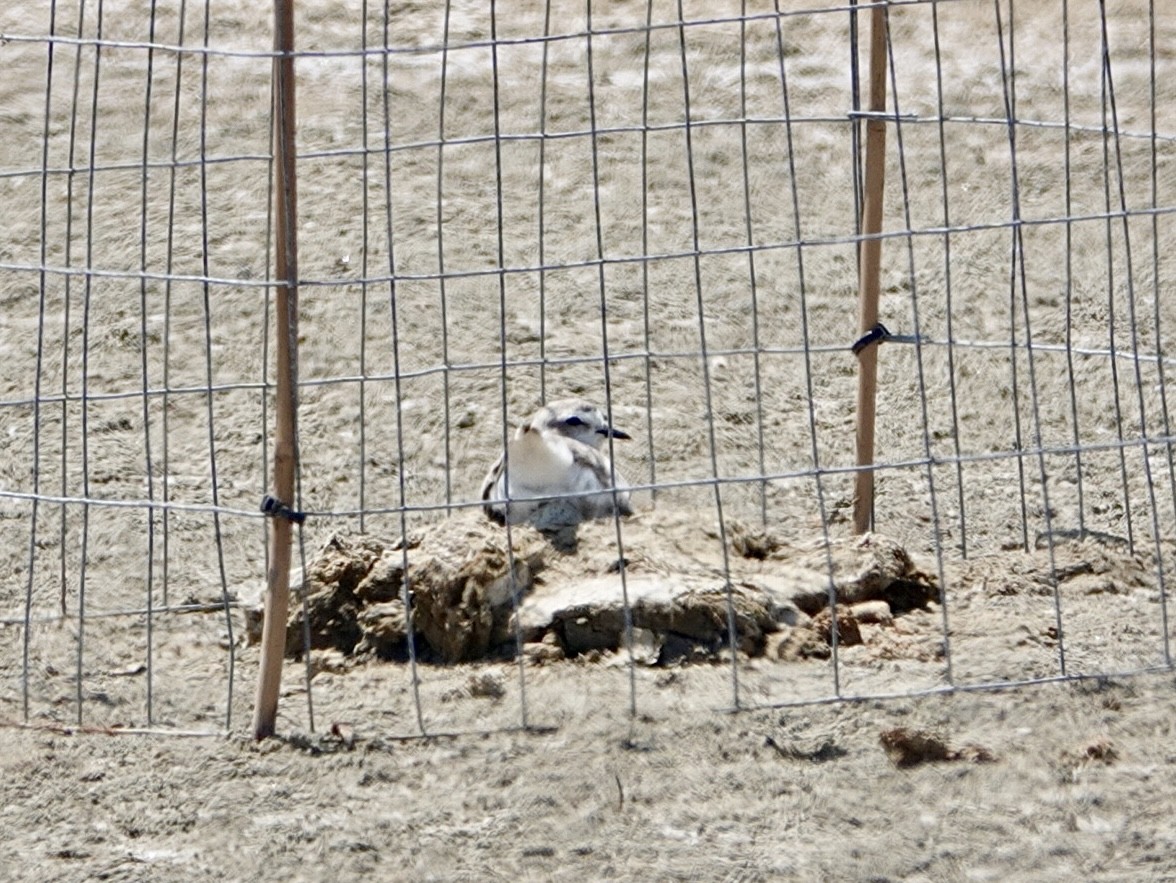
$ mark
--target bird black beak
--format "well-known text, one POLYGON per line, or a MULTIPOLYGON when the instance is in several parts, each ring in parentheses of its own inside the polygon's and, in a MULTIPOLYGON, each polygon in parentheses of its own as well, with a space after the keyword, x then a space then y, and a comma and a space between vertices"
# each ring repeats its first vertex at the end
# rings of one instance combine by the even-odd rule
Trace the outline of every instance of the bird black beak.
POLYGON ((627 433, 621 430, 616 429, 612 427, 607 427, 603 429, 597 430, 598 433, 607 437, 609 436, 623 440, 631 440, 631 436, 627 433))

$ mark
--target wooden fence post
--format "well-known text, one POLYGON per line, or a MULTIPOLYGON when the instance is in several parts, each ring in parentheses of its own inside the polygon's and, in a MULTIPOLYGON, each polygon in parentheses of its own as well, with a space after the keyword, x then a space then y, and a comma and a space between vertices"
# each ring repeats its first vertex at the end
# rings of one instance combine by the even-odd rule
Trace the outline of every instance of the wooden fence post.
MULTIPOLYGON (((275 277, 279 282, 276 295, 276 417, 273 486, 272 494, 282 505, 293 506, 297 457, 297 365, 298 303, 297 214, 295 145, 294 23, 293 0, 275 0, 273 116, 276 234, 275 277)), ((271 561, 267 579, 260 668, 253 719, 254 737, 259 740, 274 734, 284 653, 289 598, 292 522, 280 514, 271 519, 271 561)))
MULTIPOLYGON (((862 227, 862 236, 874 236, 881 232, 885 165, 886 122, 881 116, 886 111, 886 84, 887 68, 886 9, 876 5, 871 12, 869 116, 866 123, 866 159, 862 227)), ((856 418, 856 452, 859 469, 856 474, 853 507, 854 533, 867 532, 871 528, 874 494, 874 445, 878 347, 876 343, 864 347, 858 354, 859 372, 856 418)), ((878 323, 881 239, 868 237, 860 243, 859 312, 859 334, 864 335, 878 323)))

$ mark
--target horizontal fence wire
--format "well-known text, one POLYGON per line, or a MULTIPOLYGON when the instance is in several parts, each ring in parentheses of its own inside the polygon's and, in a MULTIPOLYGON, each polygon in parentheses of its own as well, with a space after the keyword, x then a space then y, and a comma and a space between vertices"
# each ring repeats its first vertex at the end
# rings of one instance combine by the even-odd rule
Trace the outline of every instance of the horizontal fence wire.
MULTIPOLYGON (((1176 213, 1176 207, 1163 207, 1114 210, 1036 219, 1028 218, 1007 221, 892 231, 871 235, 849 234, 842 236, 817 237, 790 243, 743 245, 705 249, 705 255, 716 257, 812 248, 812 247, 856 244, 868 239, 889 240, 924 236, 933 237, 970 232, 983 232, 1056 225, 1067 226, 1080 222, 1104 222, 1137 217, 1164 216, 1176 213)), ((589 259, 545 265, 523 265, 492 269, 374 275, 360 278, 332 279, 306 278, 301 284, 307 287, 349 287, 382 283, 439 281, 540 273, 544 272, 690 260, 697 255, 693 250, 653 254, 610 257, 606 259, 589 259)), ((193 283, 264 289, 276 284, 271 280, 143 272, 139 271, 8 263, 0 262, 0 270, 39 272, 70 277, 105 279, 128 279, 193 283)))

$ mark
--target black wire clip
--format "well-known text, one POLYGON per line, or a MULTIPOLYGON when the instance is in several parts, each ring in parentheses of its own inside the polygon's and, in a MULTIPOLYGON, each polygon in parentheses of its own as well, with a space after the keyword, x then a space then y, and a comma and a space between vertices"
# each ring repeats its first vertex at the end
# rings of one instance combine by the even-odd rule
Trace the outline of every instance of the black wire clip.
POLYGON ((296 524, 301 524, 305 521, 306 513, 293 510, 290 506, 286 505, 273 496, 267 494, 263 499, 261 505, 261 511, 270 517, 282 517, 296 524))
POLYGON ((858 355, 867 347, 872 344, 890 339, 893 337, 888 329, 879 321, 851 346, 853 354, 858 355))

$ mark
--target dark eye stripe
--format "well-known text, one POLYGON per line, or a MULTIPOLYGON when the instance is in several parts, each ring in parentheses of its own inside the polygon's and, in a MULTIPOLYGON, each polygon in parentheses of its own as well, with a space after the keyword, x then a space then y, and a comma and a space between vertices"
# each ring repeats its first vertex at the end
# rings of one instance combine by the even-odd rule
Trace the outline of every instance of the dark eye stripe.
POLYGON ((585 425, 585 422, 580 418, 576 416, 571 416, 564 421, 565 426, 572 426, 572 427, 585 425))

